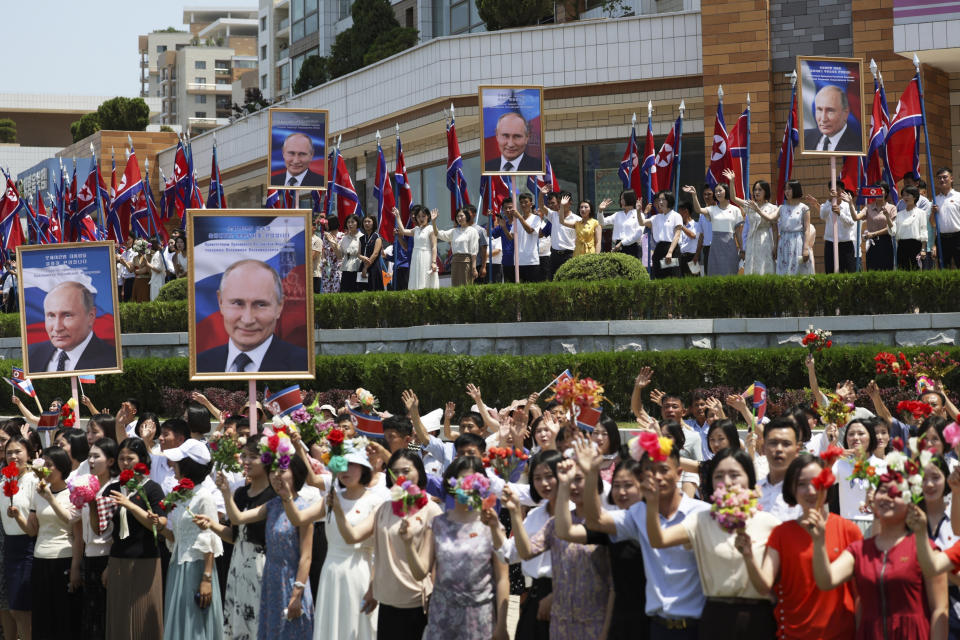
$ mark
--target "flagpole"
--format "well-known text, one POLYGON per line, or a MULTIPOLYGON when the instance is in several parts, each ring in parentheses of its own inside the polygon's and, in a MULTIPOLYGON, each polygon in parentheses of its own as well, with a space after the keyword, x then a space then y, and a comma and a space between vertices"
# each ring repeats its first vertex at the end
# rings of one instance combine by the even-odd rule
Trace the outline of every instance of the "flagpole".
POLYGON ((91 141, 89 145, 91 153, 92 165, 92 169, 95 173, 95 187, 94 191, 97 213, 97 219, 96 223, 99 235, 103 236, 102 225, 104 218, 99 188, 100 184, 99 179, 99 165, 97 160, 93 143, 91 141))
MULTIPOLYGON (((920 62, 918 57, 915 53, 913 57, 913 62, 917 73, 919 96, 924 134, 926 154, 930 180, 928 189, 931 190, 933 204, 935 205, 936 190, 935 171, 933 166, 928 131, 927 119, 925 112, 925 103, 923 90, 922 75, 920 68, 920 62)), ((936 230, 936 239, 939 267, 944 269, 944 262, 941 245, 940 218, 939 211, 935 214, 936 230)))
MULTIPOLYGON (((398 280, 399 270, 398 266, 399 258, 398 254, 399 248, 399 236, 395 227, 394 232, 393 250, 394 264, 394 270, 393 277, 391 281, 393 291, 398 291, 398 280)), ((395 170, 394 174, 396 174, 399 163, 400 139, 399 124, 395 122, 396 141, 395 170)), ((403 227, 402 214, 398 208, 398 214, 400 217, 400 226, 403 227)), ((395 189, 395 194, 399 197, 399 183, 395 189)), ((397 204, 401 204, 396 197, 397 204)), ((396 228, 396 220, 394 225, 396 228)))
MULTIPOLYGON (((148 187, 142 190, 147 210, 148 232, 151 236, 157 234, 153 224, 153 213, 150 206, 152 198, 150 189, 148 187)), ((142 186, 146 181, 149 185, 149 157, 145 157, 144 162, 144 175, 141 180, 142 186)))
POLYGON ((743 188, 745 196, 745 200, 751 199, 753 195, 750 190, 750 165, 751 111, 751 100, 750 95, 748 92, 746 97, 747 111, 747 127, 746 138, 745 161, 743 164, 744 169, 743 184, 743 188))
MULTIPOLYGON (((644 230, 646 236, 646 240, 648 253, 648 262, 647 266, 648 270, 652 268, 652 256, 654 252, 654 248, 652 245, 652 227, 644 230)), ((641 200, 646 199, 647 204, 652 204, 653 198, 652 174, 648 173, 648 178, 646 188, 646 192, 641 200)), ((648 100, 648 131, 652 130, 652 112, 653 114, 652 100, 648 100)), ((637 147, 637 154, 639 159, 639 144, 637 147)), ((602 247, 597 247, 598 253, 602 247)), ((652 212, 656 213, 655 206, 652 212)), ((642 177, 642 168, 641 170, 641 179, 642 177)))
POLYGON ((515 283, 520 283, 519 268, 519 233, 518 228, 523 228, 519 223, 519 218, 521 214, 519 207, 519 176, 512 176, 511 183, 513 203, 513 207, 515 218, 512 231, 514 249, 513 253, 514 263, 515 283))
MULTIPOLYGON (((839 215, 833 213, 833 220, 832 224, 833 234, 833 253, 834 273, 839 273, 839 250, 838 223, 839 215)), ((831 180, 831 188, 835 194, 837 190, 837 175, 836 156, 831 154, 830 158, 831 180)), ((833 196, 832 201, 834 205, 838 205, 838 199, 833 196)))
POLYGON ((677 141, 676 162, 674 180, 674 194, 678 202, 679 201, 680 179, 682 143, 682 132, 685 107, 685 103, 683 99, 681 99, 679 110, 681 124, 680 129, 678 132, 677 141))
MULTIPOLYGON (((856 262, 856 272, 862 271, 862 253, 860 240, 861 236, 861 221, 857 219, 856 228, 856 235, 857 241, 854 246, 856 262)), ((864 159, 862 156, 858 158, 857 195, 858 197, 855 203, 858 207, 860 205, 859 198, 864 186, 863 182, 864 170, 863 164, 864 159)), ((856 210, 853 212, 856 214, 856 210)))
POLYGON ((488 268, 487 270, 488 284, 492 284, 493 263, 492 232, 493 206, 493 190, 492 185, 493 177, 489 176, 487 181, 488 201, 489 212, 488 215, 487 234, 488 238, 488 268))

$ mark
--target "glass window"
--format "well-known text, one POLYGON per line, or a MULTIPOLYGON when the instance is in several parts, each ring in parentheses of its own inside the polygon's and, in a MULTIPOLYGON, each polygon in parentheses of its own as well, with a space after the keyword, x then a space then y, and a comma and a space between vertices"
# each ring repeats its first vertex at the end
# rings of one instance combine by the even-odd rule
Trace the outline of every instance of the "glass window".
POLYGON ((351 10, 352 0, 339 0, 339 8, 338 19, 341 20, 351 16, 351 10))
POLYGON ((305 8, 305 14, 310 15, 318 12, 318 8, 319 2, 316 0, 307 0, 305 8))
POLYGON ((165 45, 158 45, 156 48, 157 53, 162 53, 167 51, 167 46, 165 45))
POLYGON ((195 77, 195 83, 200 84, 206 84, 206 78, 204 77, 195 77))
POLYGON ((206 69, 206 61, 202 60, 196 60, 195 63, 195 69, 206 69))
POLYGON ((260 29, 261 31, 265 31, 267 26, 267 20, 266 16, 262 16, 260 19, 260 29))
POLYGON ((261 53, 260 57, 262 61, 267 59, 267 45, 261 45, 261 53))
POLYGON ((298 40, 303 38, 304 34, 304 20, 299 20, 301 21, 294 22, 292 26, 291 41, 294 42, 298 40))
POLYGON ((299 78, 301 68, 305 59, 305 54, 300 55, 296 56, 292 59, 292 77, 295 79, 299 78))
POLYGON ((617 203, 622 186, 618 173, 625 142, 583 145, 583 198, 597 203, 604 198, 611 198, 617 203))
POLYGON ((279 67, 279 85, 280 89, 286 89, 290 84, 290 66, 286 64, 279 67))
POLYGON ((304 36, 308 35, 318 32, 318 15, 319 14, 315 13, 306 17, 304 23, 304 36))
POLYGON ((199 104, 205 104, 207 101, 207 96, 205 95, 198 95, 200 96, 196 96, 196 102, 199 104))
POLYGON ((470 12, 470 19, 471 31, 475 31, 478 26, 482 26, 483 24, 479 16, 478 10, 476 4, 476 2, 468 1, 467 5, 468 4, 470 12))
POLYGON ((562 189, 570 192, 575 200, 579 197, 580 171, 580 145, 550 145, 547 150, 550 161, 562 189))
POLYGON ((301 19, 305 14, 305 0, 292 0, 291 21, 297 21, 301 19))
POLYGON ((469 2, 464 2, 451 7, 450 20, 450 33, 453 34, 461 33, 467 30, 469 26, 469 2))
POLYGON ((207 116, 206 112, 204 111, 199 111, 195 112, 195 117, 198 118, 206 118, 207 116))
POLYGON ((268 85, 268 76, 266 75, 262 75, 261 78, 261 90, 266 90, 268 85))

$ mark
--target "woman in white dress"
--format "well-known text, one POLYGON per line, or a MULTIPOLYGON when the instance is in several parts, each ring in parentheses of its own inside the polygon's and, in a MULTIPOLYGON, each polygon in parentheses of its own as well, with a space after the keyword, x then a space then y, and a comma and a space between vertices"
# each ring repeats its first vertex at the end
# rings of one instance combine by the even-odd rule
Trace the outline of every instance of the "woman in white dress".
MULTIPOLYGON (((296 525, 308 523, 323 517, 328 517, 325 533, 327 541, 327 553, 319 579, 315 611, 314 640, 324 640, 335 638, 342 640, 374 640, 376 636, 376 604, 365 600, 371 583, 374 540, 370 538, 355 544, 349 544, 344 540, 339 526, 335 526, 327 512, 325 501, 318 502, 299 511, 290 501, 284 504, 288 518, 296 525)), ((389 495, 385 492, 367 489, 373 478, 372 468, 365 452, 356 448, 348 441, 344 446, 348 469, 339 474, 333 490, 328 495, 329 507, 338 520, 344 519, 352 526, 356 526, 373 514, 389 495)))
MULTIPOLYGON (((752 190, 753 200, 744 201, 731 193, 731 201, 745 213, 748 230, 740 255, 744 262, 744 275, 775 274, 778 237, 778 229, 776 225, 779 217, 778 208, 770 202, 771 190, 769 183, 763 180, 756 180, 753 185, 752 190)), ((731 183, 735 178, 734 172, 728 169, 723 174, 731 183)))
POLYGON ((728 184, 719 183, 714 188, 714 194, 717 204, 706 209, 701 208, 696 189, 691 186, 686 186, 682 189, 691 195, 692 203, 696 212, 701 216, 710 221, 713 229, 713 241, 711 247, 710 259, 707 268, 707 275, 736 275, 738 271, 738 261, 739 249, 737 245, 735 229, 737 225, 743 221, 743 215, 740 209, 731 203, 728 198, 729 188, 728 184))
POLYGON ((340 292, 354 292, 359 291, 357 283, 357 274, 361 268, 361 262, 359 258, 360 246, 359 217, 352 213, 345 221, 345 232, 342 237, 339 244, 333 246, 337 256, 341 261, 340 266, 341 275, 340 292))
POLYGON ((151 301, 156 300, 161 288, 165 282, 166 274, 166 270, 161 251, 156 241, 151 241, 149 257, 150 279, 149 277, 150 297, 151 301))
POLYGON ((435 209, 432 213, 422 206, 414 206, 411 212, 415 217, 417 225, 414 229, 406 229, 400 226, 400 218, 399 211, 394 208, 394 216, 397 226, 396 233, 415 238, 410 260, 410 269, 408 289, 413 290, 430 288, 435 289, 439 288, 439 279, 437 269, 437 239, 430 224, 430 218, 438 213, 435 209))

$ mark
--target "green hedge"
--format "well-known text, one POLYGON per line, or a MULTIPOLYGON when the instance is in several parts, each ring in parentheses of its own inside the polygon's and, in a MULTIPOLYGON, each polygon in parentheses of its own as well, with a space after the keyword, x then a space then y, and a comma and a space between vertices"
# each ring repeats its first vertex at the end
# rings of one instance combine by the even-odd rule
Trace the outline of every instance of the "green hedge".
POLYGON ((640 280, 649 281, 649 275, 642 262, 632 256, 620 253, 602 253, 598 254, 587 254, 573 257, 561 266, 554 275, 555 281, 593 281, 613 279, 640 280))
MULTIPOLYGON (((960 294, 960 272, 951 270, 922 272, 871 272, 852 274, 801 276, 746 276, 672 279, 650 281, 610 280, 591 282, 578 281, 461 287, 430 290, 327 295, 315 295, 315 323, 320 329, 413 326, 426 324, 641 319, 859 315, 957 311, 960 294)), ((183 299, 139 304, 127 303, 120 304, 121 328, 126 333, 187 331, 187 303, 183 299)), ((19 336, 19 320, 17 314, 0 314, 0 337, 19 336)))
MULTIPOLYGON (((631 352, 536 356, 458 356, 407 354, 379 354, 317 358, 316 380, 300 381, 302 388, 317 390, 367 388, 380 398, 382 407, 397 413, 402 389, 414 387, 424 407, 439 407, 446 401, 467 402, 464 389, 468 382, 477 383, 489 404, 499 406, 519 396, 541 389, 557 374, 567 368, 602 382, 612 404, 605 409, 622 419, 628 412, 633 380, 642 365, 655 369, 654 387, 687 395, 691 389, 727 385, 740 390, 759 379, 770 389, 801 389, 807 386, 805 350, 796 347, 729 351, 685 350, 662 352, 631 352)), ((229 390, 245 390, 245 383, 189 382, 187 358, 163 359, 126 359, 124 375, 99 375, 95 386, 84 388, 99 407, 117 408, 122 400, 131 396, 139 398, 147 409, 158 411, 163 407, 163 387, 200 390, 214 385, 229 390)), ((879 347, 834 347, 818 356, 817 369, 825 388, 840 380, 852 379, 861 388, 874 376, 873 358, 879 347)), ((69 393, 69 382, 62 380, 34 380, 41 401, 69 393)), ((8 397, 0 397, 0 412, 17 414, 8 397)), ((960 380, 960 368, 951 373, 945 382, 950 389, 960 380)), ((0 375, 9 376, 12 361, 0 361, 0 375)), ((960 347, 941 348, 960 361, 960 347)), ((279 389, 294 382, 269 381, 270 388, 279 389)), ((909 356, 932 348, 911 348, 902 350, 909 356)), ((892 381, 877 381, 891 386, 892 381)))

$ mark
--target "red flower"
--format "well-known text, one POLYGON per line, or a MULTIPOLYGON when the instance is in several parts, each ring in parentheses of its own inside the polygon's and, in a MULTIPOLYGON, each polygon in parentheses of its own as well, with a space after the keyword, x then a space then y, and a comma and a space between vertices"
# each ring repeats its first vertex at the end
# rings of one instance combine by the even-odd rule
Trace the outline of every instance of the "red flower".
POLYGON ((72 414, 72 410, 70 406, 66 403, 62 406, 61 411, 61 415, 65 417, 67 417, 71 415, 72 414))
POLYGON ((193 481, 187 478, 180 479, 179 489, 188 490, 192 490, 195 486, 193 481))
POLYGON ((4 483, 4 496, 12 498, 19 490, 18 481, 14 480, 9 480, 4 483))
POLYGON ((427 495, 422 493, 417 496, 415 500, 415 504, 417 508, 422 508, 427 504, 428 500, 427 495))
POLYGON ((134 471, 128 469, 124 470, 120 473, 119 479, 120 484, 126 484, 131 481, 134 477, 134 471))
POLYGON ((345 435, 343 430, 335 428, 330 431, 327 436, 328 443, 332 446, 337 446, 342 444, 344 440, 345 435))
POLYGON ((75 422, 73 418, 71 417, 67 417, 62 420, 62 426, 66 428, 71 428, 74 426, 75 422))
POLYGON ((15 462, 10 462, 8 465, 2 468, 2 475, 6 478, 11 479, 19 477, 19 469, 15 462))
POLYGON ((831 348, 832 346, 832 340, 827 340, 826 344, 826 348, 831 348))
POLYGON ((830 468, 823 468, 819 474, 812 480, 812 484, 819 490, 825 490, 830 488, 835 483, 836 479, 830 468))
POLYGON ((150 474, 150 469, 146 464, 142 463, 137 463, 134 467, 134 472, 145 476, 150 474))
POLYGON ((826 463, 828 467, 831 467, 835 461, 843 455, 844 450, 836 445, 828 447, 820 456, 822 460, 826 463))
POLYGON ((898 451, 903 451, 904 445, 903 440, 898 437, 892 439, 891 443, 890 443, 893 448, 898 451))
POLYGON ((161 510, 165 511, 167 510, 167 506, 164 500, 162 500, 158 503, 158 506, 161 510))
POLYGON ((406 477, 403 475, 399 475, 396 479, 395 483, 402 486, 406 481, 406 477))
POLYGON ((915 462, 911 460, 907 460, 904 465, 904 471, 908 476, 915 475, 919 472, 919 467, 915 462))
POLYGON ((279 443, 279 437, 275 435, 268 437, 268 446, 271 451, 275 451, 278 447, 279 443))

